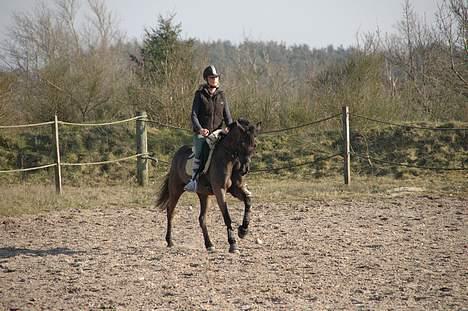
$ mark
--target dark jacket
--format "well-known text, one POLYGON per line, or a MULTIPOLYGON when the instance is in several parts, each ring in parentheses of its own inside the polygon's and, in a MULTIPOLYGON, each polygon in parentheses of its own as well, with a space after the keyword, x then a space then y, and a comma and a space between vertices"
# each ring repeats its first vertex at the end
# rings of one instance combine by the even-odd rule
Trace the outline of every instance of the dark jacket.
POLYGON ((222 127, 223 119, 226 125, 232 123, 232 119, 227 101, 226 100, 224 92, 218 88, 212 95, 208 92, 207 85, 202 85, 195 93, 192 108, 191 118, 194 132, 198 132, 200 129, 205 128, 211 132, 222 127))

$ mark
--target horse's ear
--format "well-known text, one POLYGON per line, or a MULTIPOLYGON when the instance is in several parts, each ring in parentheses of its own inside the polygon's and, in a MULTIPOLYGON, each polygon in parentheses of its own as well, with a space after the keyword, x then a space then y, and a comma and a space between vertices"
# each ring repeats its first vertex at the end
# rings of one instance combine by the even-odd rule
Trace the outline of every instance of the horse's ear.
POLYGON ((262 122, 258 122, 255 127, 256 128, 256 132, 258 133, 261 132, 261 126, 262 122))

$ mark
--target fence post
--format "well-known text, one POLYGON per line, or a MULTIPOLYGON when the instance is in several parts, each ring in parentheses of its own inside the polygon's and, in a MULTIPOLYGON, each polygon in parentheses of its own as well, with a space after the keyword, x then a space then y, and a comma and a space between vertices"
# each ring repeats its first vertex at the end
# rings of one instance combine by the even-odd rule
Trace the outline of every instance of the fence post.
POLYGON ((55 115, 53 127, 53 135, 55 138, 55 160, 56 164, 55 169, 55 178, 56 192, 61 195, 62 191, 61 171, 60 150, 59 141, 59 137, 58 118, 56 114, 55 115))
POLYGON ((145 121, 147 117, 146 111, 137 112, 137 117, 140 117, 136 121, 136 136, 137 154, 144 154, 144 156, 138 156, 137 161, 137 175, 138 185, 145 187, 148 183, 148 162, 147 155, 148 151, 147 144, 147 133, 145 121))
POLYGON ((350 174, 350 144, 349 121, 349 107, 347 106, 343 106, 342 108, 342 112, 343 134, 343 143, 344 173, 344 183, 349 186, 351 177, 350 174))

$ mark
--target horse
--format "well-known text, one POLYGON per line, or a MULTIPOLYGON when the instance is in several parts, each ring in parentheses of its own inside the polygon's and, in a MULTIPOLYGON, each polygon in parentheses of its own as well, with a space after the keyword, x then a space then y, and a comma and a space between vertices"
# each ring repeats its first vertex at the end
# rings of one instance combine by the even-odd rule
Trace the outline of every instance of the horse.
MULTIPOLYGON (((209 205, 209 196, 214 194, 222 214, 227 233, 230 253, 239 253, 226 200, 226 194, 229 193, 244 203, 244 212, 242 224, 238 228, 238 236, 243 239, 248 233, 251 204, 251 197, 245 192, 245 176, 248 172, 252 156, 255 152, 256 144, 255 139, 261 128, 261 122, 254 125, 245 119, 239 119, 228 125, 228 132, 224 134, 214 148, 211 158, 210 165, 206 174, 200 174, 198 181, 197 192, 200 204, 199 224, 202 230, 205 248, 209 252, 213 252, 215 248, 209 236, 206 224, 206 216, 209 205)), ((186 164, 192 153, 191 146, 185 145, 176 151, 173 157, 170 168, 160 188, 156 204, 162 211, 166 210, 167 216, 167 229, 165 239, 169 248, 174 245, 172 239, 172 225, 175 208, 180 197, 184 191, 184 187, 191 177, 186 172, 186 164)))

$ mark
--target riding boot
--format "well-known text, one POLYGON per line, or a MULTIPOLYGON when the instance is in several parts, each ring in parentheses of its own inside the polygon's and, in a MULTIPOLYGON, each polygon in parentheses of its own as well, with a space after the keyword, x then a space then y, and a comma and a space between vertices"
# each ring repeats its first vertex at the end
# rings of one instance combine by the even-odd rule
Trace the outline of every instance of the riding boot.
POLYGON ((196 158, 194 158, 193 162, 192 173, 192 177, 190 181, 185 185, 184 190, 190 192, 196 192, 197 188, 197 178, 198 172, 200 165, 200 160, 196 158))

